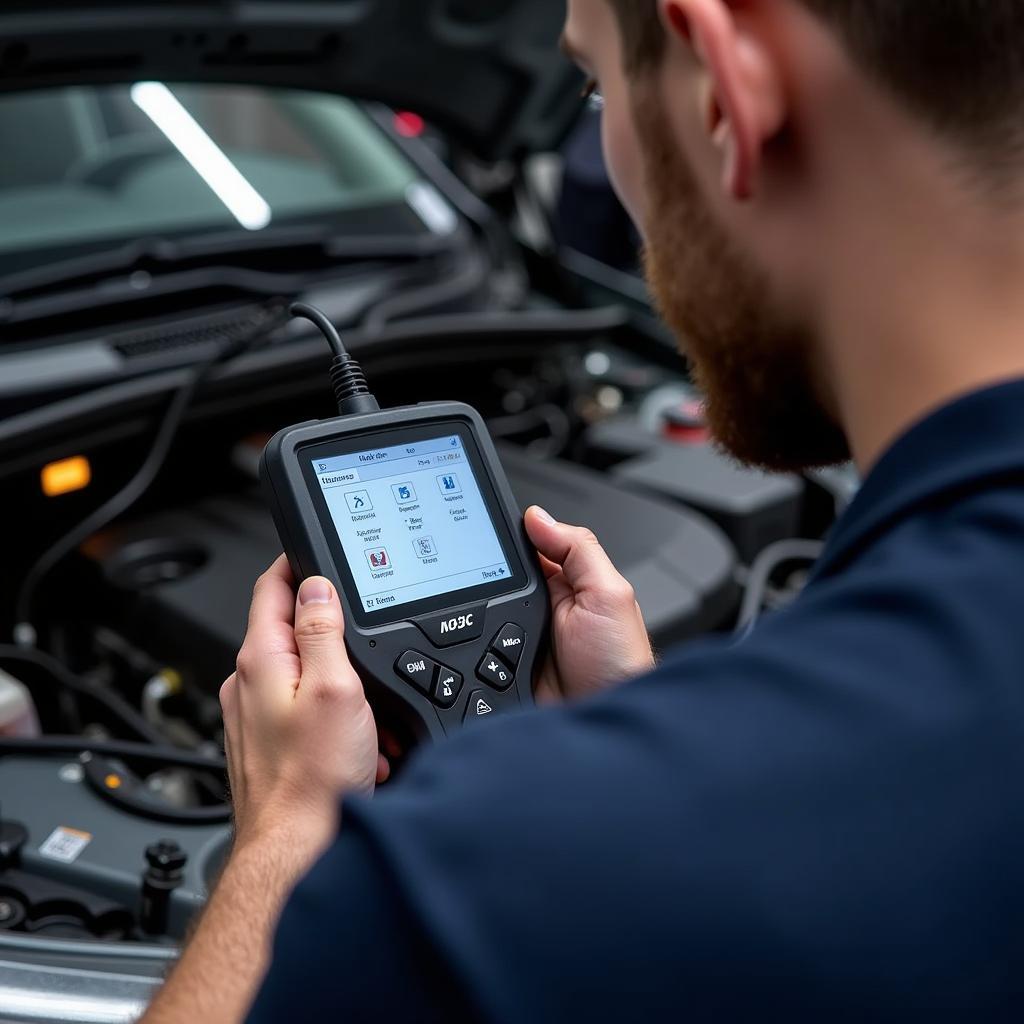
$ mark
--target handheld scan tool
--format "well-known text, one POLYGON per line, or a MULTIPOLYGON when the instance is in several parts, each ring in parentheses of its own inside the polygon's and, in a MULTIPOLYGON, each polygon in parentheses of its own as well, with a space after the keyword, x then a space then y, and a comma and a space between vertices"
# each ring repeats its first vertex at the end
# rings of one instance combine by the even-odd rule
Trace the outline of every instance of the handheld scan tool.
POLYGON ((463 726, 532 702, 532 678, 538 655, 545 648, 549 611, 546 583, 483 418, 471 407, 451 401, 382 411, 366 386, 365 377, 325 314, 301 303, 292 312, 317 324, 336 353, 331 375, 341 415, 335 419, 304 423, 281 431, 269 442, 261 461, 261 479, 281 539, 297 581, 319 574, 337 585, 346 616, 346 645, 375 710, 410 727, 416 735, 438 738, 463 726))

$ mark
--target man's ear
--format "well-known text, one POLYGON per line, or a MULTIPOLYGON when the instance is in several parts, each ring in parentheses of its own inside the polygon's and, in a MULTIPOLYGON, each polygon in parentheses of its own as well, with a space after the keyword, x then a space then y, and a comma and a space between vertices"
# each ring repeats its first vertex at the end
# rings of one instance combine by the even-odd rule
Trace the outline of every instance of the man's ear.
POLYGON ((727 194, 740 201, 754 196, 766 143, 783 129, 787 114, 786 97, 775 54, 768 45, 768 37, 761 31, 763 19, 758 12, 760 5, 749 0, 660 0, 661 17, 671 45, 684 46, 699 61, 708 84, 705 115, 707 132, 715 147, 722 153, 722 183, 727 194))

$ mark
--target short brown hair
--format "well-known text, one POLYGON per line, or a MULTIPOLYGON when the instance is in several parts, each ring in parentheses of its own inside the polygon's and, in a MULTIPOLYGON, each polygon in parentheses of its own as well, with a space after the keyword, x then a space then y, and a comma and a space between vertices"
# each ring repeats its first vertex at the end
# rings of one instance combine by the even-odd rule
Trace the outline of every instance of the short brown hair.
MULTIPOLYGON (((941 132, 958 138, 998 159, 1020 149, 1024 127, 1024 4, 1018 0, 800 0, 836 28, 856 60, 941 132)), ((655 0, 608 0, 618 17, 623 36, 625 65, 630 73, 659 60, 666 43, 655 0)))

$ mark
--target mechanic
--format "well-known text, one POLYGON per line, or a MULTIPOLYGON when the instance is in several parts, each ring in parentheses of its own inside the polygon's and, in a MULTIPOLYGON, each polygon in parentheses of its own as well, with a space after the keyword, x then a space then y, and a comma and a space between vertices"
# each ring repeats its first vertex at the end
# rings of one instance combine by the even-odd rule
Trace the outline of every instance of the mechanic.
POLYGON ((665 315, 694 360, 719 443, 745 462, 792 472, 853 457, 867 479, 797 603, 763 622, 741 642, 709 641, 668 656, 656 670, 633 594, 590 534, 530 510, 527 529, 546 561, 554 610, 554 654, 539 683, 546 706, 462 735, 417 757, 401 781, 366 799, 388 771, 359 681, 346 659, 339 599, 324 579, 306 580, 296 596, 282 562, 259 581, 237 672, 222 689, 237 823, 236 846, 194 938, 147 1018, 150 1022, 352 1020, 1020 1020, 1024 1011, 1024 307, 1024 4, 1010 0, 571 0, 564 46, 603 89, 608 163, 629 210, 645 229, 650 279, 665 315))

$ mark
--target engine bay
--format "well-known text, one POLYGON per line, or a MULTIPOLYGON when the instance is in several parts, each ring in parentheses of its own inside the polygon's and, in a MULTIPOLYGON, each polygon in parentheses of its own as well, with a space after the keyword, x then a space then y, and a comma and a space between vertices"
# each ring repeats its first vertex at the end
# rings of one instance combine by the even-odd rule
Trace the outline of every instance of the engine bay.
MULTIPOLYGON (((0 931, 68 939, 171 944, 181 940, 230 843, 230 814, 225 787, 218 688, 231 670, 242 639, 254 580, 280 553, 276 532, 256 486, 256 464, 265 439, 281 424, 332 412, 322 375, 312 373, 307 394, 235 409, 185 424, 160 478, 130 513, 94 535, 52 573, 36 596, 40 652, 0 647, 0 667, 26 691, 39 727, 0 741, 4 834, 0 895, 0 931), (162 885, 159 910, 146 909, 154 878, 162 885)), ((740 471, 711 449, 685 380, 627 352, 618 330, 551 347, 542 335, 512 356, 502 343, 405 362, 363 357, 382 399, 392 404, 442 396, 468 400, 485 413, 520 505, 541 504, 559 518, 593 528, 622 572, 633 582, 657 649, 735 626, 745 568, 773 544, 821 532, 836 497, 820 485, 740 471)), ((145 456, 145 437, 125 443, 74 446, 91 467, 91 487, 63 498, 45 497, 37 466, 3 481, 8 529, 20 538, 10 552, 2 599, 9 622, 18 583, 31 559, 61 528, 122 483, 126 468, 145 456)), ((783 580, 778 595, 800 582, 783 580)))
MULTIPOLYGON (((323 340, 281 316, 294 298, 318 303, 340 328, 385 408, 442 400, 468 403, 483 415, 520 508, 539 504, 560 520, 591 528, 635 591, 656 651, 743 627, 763 607, 782 606, 798 592, 819 546, 822 537, 857 484, 842 474, 806 478, 771 476, 737 467, 713 448, 698 395, 670 338, 652 315, 640 277, 557 245, 543 222, 540 245, 525 239, 524 209, 537 206, 519 166, 508 176, 396 131, 393 111, 369 104, 346 112, 346 130, 381 132, 407 163, 415 183, 387 204, 276 226, 241 240, 237 232, 149 239, 4 275, 0 309, 0 504, 6 539, 0 599, 0 1006, 44 1007, 44 1020, 129 1020, 138 1015, 200 912, 233 840, 218 689, 234 668, 256 579, 280 554, 280 541, 258 485, 258 463, 266 441, 283 426, 334 415, 323 340)), ((415 748, 415 736, 396 736, 395 777, 415 748)), ((312 114, 290 98, 282 109, 312 114)))

